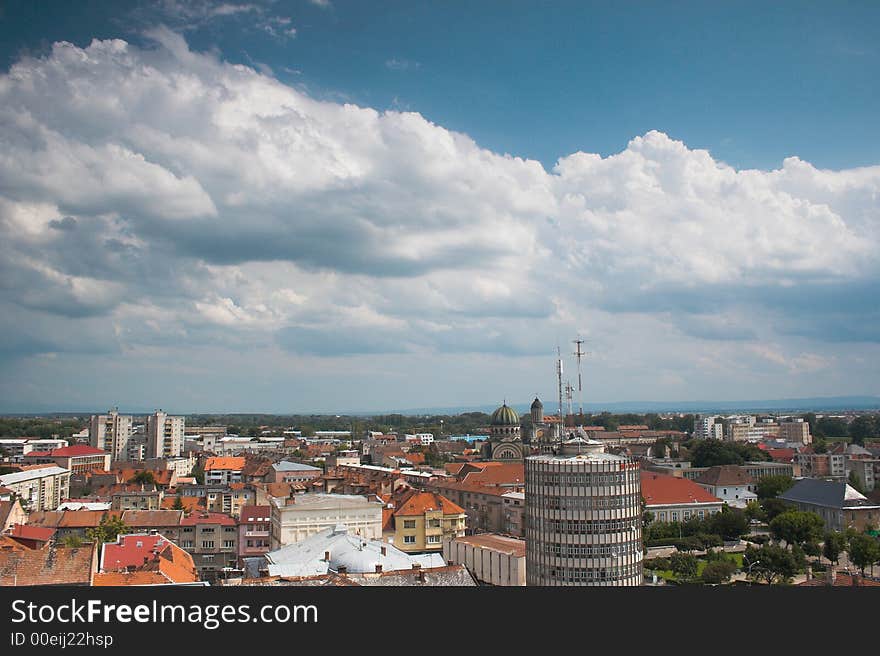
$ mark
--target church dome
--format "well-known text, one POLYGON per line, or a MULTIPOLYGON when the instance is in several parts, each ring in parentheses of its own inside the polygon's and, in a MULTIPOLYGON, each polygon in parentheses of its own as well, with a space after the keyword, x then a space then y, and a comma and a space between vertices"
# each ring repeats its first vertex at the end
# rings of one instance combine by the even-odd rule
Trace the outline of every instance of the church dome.
POLYGON ((504 403, 502 406, 495 410, 491 417, 491 425, 496 426, 519 426, 519 416, 515 411, 504 403))
POLYGON ((539 409, 543 409, 543 405, 537 396, 531 405, 531 409, 534 410, 539 409))

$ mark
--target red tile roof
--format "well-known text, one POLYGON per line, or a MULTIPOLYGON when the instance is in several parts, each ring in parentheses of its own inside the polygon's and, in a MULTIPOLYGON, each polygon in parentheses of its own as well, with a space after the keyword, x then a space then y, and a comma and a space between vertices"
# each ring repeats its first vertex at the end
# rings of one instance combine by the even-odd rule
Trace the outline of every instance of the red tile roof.
POLYGON ((246 463, 246 459, 243 457, 209 457, 204 467, 204 471, 219 470, 228 470, 239 471, 243 469, 246 463))
POLYGON ((795 449, 781 448, 771 448, 767 450, 767 452, 775 462, 791 462, 794 458, 796 454, 795 449))
POLYGON ((240 523, 267 521, 270 516, 271 511, 271 507, 267 505, 245 505, 247 506, 242 506, 240 514, 240 523))
POLYGON ((112 571, 129 568, 129 566, 140 567, 154 558, 167 542, 166 538, 160 535, 136 534, 125 534, 117 537, 117 543, 105 543, 102 548, 101 561, 101 568, 105 571, 112 571))
POLYGON ((810 579, 799 584, 799 586, 814 587, 822 587, 831 585, 835 587, 852 587, 857 586, 880 587, 880 582, 869 579, 856 575, 841 572, 836 574, 833 583, 828 583, 821 573, 816 574, 817 578, 810 579))
POLYGON ((509 485, 516 484, 520 485, 524 484, 524 465, 520 462, 515 463, 500 463, 496 466, 483 468, 482 471, 469 473, 465 475, 463 482, 468 483, 476 483, 486 485, 509 485))
POLYGON ((75 548, 52 545, 42 549, 36 549, 0 551, 0 586, 67 585, 89 585, 96 565, 96 550, 93 544, 88 544, 75 548))
POLYGON ((451 515, 464 514, 465 510, 452 502, 445 497, 439 494, 431 492, 421 492, 413 494, 404 501, 400 507, 394 512, 394 516, 416 516, 423 515, 427 512, 441 510, 444 515, 451 515))
POLYGON ((641 490, 647 506, 695 503, 721 503, 721 500, 711 494, 699 485, 688 479, 642 471, 641 476, 641 490))
POLYGON ((57 531, 53 528, 48 528, 19 524, 14 524, 7 535, 12 537, 44 542, 49 541, 57 531))
POLYGON ((53 456, 68 457, 94 455, 106 455, 108 452, 86 445, 74 445, 66 447, 53 450, 49 453, 53 456))

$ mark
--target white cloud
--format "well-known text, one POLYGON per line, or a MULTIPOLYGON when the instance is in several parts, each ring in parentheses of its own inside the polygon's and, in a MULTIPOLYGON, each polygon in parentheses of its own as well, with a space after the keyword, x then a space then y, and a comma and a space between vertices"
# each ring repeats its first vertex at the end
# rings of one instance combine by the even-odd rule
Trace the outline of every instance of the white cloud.
MULTIPOLYGON (((656 327, 642 337, 657 348, 661 324, 682 354, 695 337, 712 342, 742 341, 742 349, 807 328, 821 341, 830 328, 811 317, 811 294, 818 293, 826 316, 864 322, 874 306, 858 303, 877 290, 880 166, 828 172, 791 157, 774 171, 737 170, 656 130, 635 138, 619 153, 606 157, 580 152, 562 157, 551 172, 535 161, 488 152, 467 136, 431 123, 419 114, 320 101, 255 70, 190 50, 183 38, 166 28, 151 31, 157 47, 143 50, 119 40, 95 41, 85 49, 59 42, 45 58, 23 58, 0 78, 0 232, 1 302, 26 310, 80 317, 84 327, 54 345, 51 331, 21 343, 23 352, 94 348, 93 316, 109 314, 121 329, 114 338, 130 347, 200 343, 280 344, 294 350, 327 355, 338 340, 350 339, 351 352, 453 352, 542 353, 594 319, 606 332, 633 335, 615 324, 656 327), (145 316, 134 308, 160 308, 145 316)), ((785 350, 784 369, 801 372, 836 366, 830 355, 801 347, 785 350)), ((670 368, 661 379, 677 387, 688 377, 670 368)), ((251 10, 231 5, 212 5, 222 16, 251 10)), ((853 339, 880 341, 876 331, 861 331, 853 339)), ((712 355, 696 347, 690 363, 712 355)), ((276 31, 293 24, 278 19, 276 31)))

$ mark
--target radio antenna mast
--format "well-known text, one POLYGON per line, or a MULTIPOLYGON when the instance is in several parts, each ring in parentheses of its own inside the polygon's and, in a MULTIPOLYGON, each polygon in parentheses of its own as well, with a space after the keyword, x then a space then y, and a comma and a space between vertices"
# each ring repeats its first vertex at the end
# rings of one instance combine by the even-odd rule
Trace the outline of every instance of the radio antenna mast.
POLYGON ((560 424, 559 422, 560 438, 564 431, 562 430, 564 426, 563 403, 563 385, 562 381, 563 371, 563 365, 560 348, 557 345, 557 368, 558 390, 558 407, 560 424))
POLYGON ((581 366, 581 358, 589 353, 581 351, 581 345, 586 342, 578 336, 578 339, 572 341, 576 344, 576 350, 574 354, 577 358, 578 378, 579 409, 579 415, 582 417, 584 413, 583 406, 582 381, 581 366))

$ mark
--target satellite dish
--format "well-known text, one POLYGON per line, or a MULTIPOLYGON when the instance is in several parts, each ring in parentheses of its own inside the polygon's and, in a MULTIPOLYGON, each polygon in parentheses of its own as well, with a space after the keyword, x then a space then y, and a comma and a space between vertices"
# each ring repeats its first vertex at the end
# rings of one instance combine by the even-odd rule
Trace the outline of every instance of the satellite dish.
POLYGON ((619 557, 620 553, 620 548, 617 546, 612 546, 610 552, 612 557, 615 558, 619 557))

